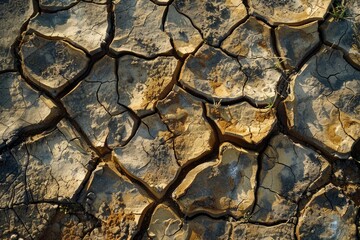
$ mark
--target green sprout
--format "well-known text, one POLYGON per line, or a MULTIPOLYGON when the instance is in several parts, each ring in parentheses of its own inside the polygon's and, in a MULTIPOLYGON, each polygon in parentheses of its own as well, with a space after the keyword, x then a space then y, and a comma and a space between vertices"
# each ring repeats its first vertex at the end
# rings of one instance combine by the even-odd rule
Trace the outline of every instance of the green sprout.
POLYGON ((213 101, 213 105, 217 110, 221 105, 221 103, 222 99, 221 99, 217 102, 214 98, 213 101))
POLYGON ((330 13, 336 21, 344 20, 346 18, 347 14, 347 8, 343 1, 339 2, 338 2, 332 5, 332 9, 330 13))
POLYGON ((353 34, 353 38, 357 47, 360 48, 360 30, 359 30, 360 28, 358 24, 357 23, 353 23, 353 29, 354 33, 353 34))
POLYGON ((272 102, 269 102, 265 108, 268 109, 269 109, 273 108, 276 100, 276 97, 275 97, 270 101, 272 102))

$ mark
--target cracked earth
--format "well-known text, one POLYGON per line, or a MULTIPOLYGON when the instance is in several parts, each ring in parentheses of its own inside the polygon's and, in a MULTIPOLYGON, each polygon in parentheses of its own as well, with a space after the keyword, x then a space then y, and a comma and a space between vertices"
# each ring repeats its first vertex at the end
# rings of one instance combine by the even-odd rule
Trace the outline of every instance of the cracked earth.
POLYGON ((360 239, 360 2, 356 0, 333 1, 329 0, 124 0, 0 0, 0 217, 0 239, 254 239, 360 239))

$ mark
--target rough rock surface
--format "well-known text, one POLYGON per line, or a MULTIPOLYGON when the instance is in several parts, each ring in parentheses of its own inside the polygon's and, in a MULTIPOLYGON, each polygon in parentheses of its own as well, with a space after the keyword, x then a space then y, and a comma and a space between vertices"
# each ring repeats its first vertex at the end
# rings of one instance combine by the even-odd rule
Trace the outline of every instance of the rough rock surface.
POLYGON ((257 203, 251 218, 253 220, 269 223, 278 221, 289 220, 296 215, 299 200, 305 195, 307 191, 320 187, 326 179, 330 173, 330 167, 325 159, 314 151, 299 144, 294 143, 286 135, 278 135, 271 139, 269 144, 261 158, 262 167, 260 172, 257 195, 257 203))
POLYGON ((195 217, 194 219, 184 222, 168 206, 161 204, 155 210, 151 220, 149 228, 147 233, 149 238, 158 239, 295 239, 294 234, 294 225, 289 223, 285 223, 272 226, 265 226, 242 222, 243 221, 231 221, 217 220, 204 216, 195 217))
POLYGON ((199 216, 190 221, 189 220, 190 239, 219 239, 223 240, 228 239, 230 234, 231 226, 227 221, 213 219, 207 216, 199 216))
POLYGON ((353 205, 355 204, 345 196, 340 189, 331 184, 329 184, 314 195, 303 211, 296 229, 297 234, 300 238, 307 239, 315 238, 324 239, 356 239, 357 231, 355 223, 355 219, 359 208, 353 205))
POLYGON ((276 95, 276 86, 281 76, 279 62, 279 60, 275 53, 271 36, 271 28, 264 23, 259 21, 255 17, 250 17, 247 21, 235 29, 229 37, 225 39, 220 47, 233 56, 237 57, 242 69, 246 76, 246 81, 243 88, 243 94, 255 101, 255 103, 265 103, 269 104, 273 102, 276 95))
MULTIPOLYGON (((48 239, 78 239, 91 240, 89 233, 93 233, 97 227, 99 221, 91 215, 84 212, 79 212, 80 205, 76 205, 77 210, 71 210, 65 205, 60 205, 57 210, 51 221, 46 229, 43 233, 42 238, 46 237, 48 239)), ((93 234, 91 237, 95 236, 93 234)), ((96 239, 95 237, 91 239, 96 239)))
POLYGON ((103 222, 103 224, 99 234, 102 239, 116 239, 123 238, 127 239, 133 237, 139 229, 138 226, 141 222, 145 212, 151 205, 153 201, 139 186, 133 183, 127 178, 118 172, 114 164, 101 163, 93 172, 84 190, 81 198, 87 212, 92 214, 103 222))
POLYGON ((190 18, 195 26, 200 29, 204 37, 204 41, 209 44, 213 46, 218 46, 220 43, 233 28, 246 17, 247 13, 245 6, 241 0, 219 0, 210 2, 205 0, 194 1, 190 0, 175 0, 174 5, 179 11, 190 18))
POLYGON ((203 42, 202 37, 198 30, 193 26, 190 20, 185 16, 179 13, 173 5, 170 5, 167 15, 167 18, 165 24, 165 32, 168 33, 173 42, 175 50, 179 56, 183 57, 189 53, 193 53, 202 42, 203 42))
POLYGON ((274 110, 270 109, 260 109, 253 107, 247 102, 242 102, 242 103, 229 106, 223 106, 211 104, 206 104, 207 112, 208 117, 212 119, 220 130, 222 134, 228 137, 233 137, 241 140, 246 142, 250 144, 258 144, 266 138, 274 128, 276 124, 276 118, 274 110))
POLYGON ((319 20, 323 19, 329 8, 333 0, 324 0, 320 1, 316 0, 281 0, 277 1, 271 0, 249 0, 250 12, 260 17, 266 19, 270 23, 275 25, 283 23, 288 24, 299 24, 307 22, 314 20, 319 20))
POLYGON ((14 57, 11 48, 15 41, 17 37, 19 37, 21 32, 20 30, 22 26, 30 17, 33 13, 33 4, 31 0, 14 0, 10 1, 0 1, 0 26, 1 30, 0 35, 1 40, 0 43, 0 71, 10 69, 14 69, 14 57))
POLYGON ((294 26, 282 25, 278 26, 275 30, 276 42, 277 48, 284 64, 287 69, 291 69, 298 68, 306 56, 308 56, 320 43, 320 39, 318 29, 318 22, 315 21, 311 23, 299 26, 294 26))
POLYGON ((183 221, 181 220, 169 206, 163 204, 159 204, 156 208, 153 213, 148 231, 148 236, 153 239, 162 239, 166 240, 175 239, 187 239, 189 233, 187 224, 184 225, 183 221))
POLYGON ((342 161, 336 161, 333 165, 333 173, 335 177, 337 183, 340 185, 348 183, 358 185, 360 184, 360 178, 357 177, 357 173, 360 172, 360 166, 356 165, 356 161, 349 160, 346 160, 342 161))
POLYGON ((62 121, 58 124, 56 129, 45 135, 39 135, 29 139, 23 144, 10 150, 1 155, 1 162, 4 167, 1 170, 2 181, 0 183, 1 189, 0 208, 11 207, 15 205, 45 201, 65 201, 72 200, 83 182, 91 165, 94 154, 78 135, 69 123, 62 121))
POLYGON ((353 144, 360 136, 360 107, 359 103, 360 83, 360 72, 355 69, 344 60, 342 53, 338 50, 334 50, 328 47, 324 47, 304 65, 300 72, 295 75, 290 84, 290 94, 285 103, 286 112, 288 117, 288 124, 290 129, 303 137, 310 138, 317 145, 324 148, 331 153, 344 157, 349 155, 353 144))
POLYGON ((205 44, 193 55, 191 55, 185 60, 185 64, 182 69, 180 74, 179 81, 184 87, 206 98, 210 101, 219 101, 226 102, 238 99, 243 96, 243 87, 247 79, 245 75, 241 70, 240 66, 236 59, 229 56, 220 50, 205 44))
POLYGON ((49 203, 38 203, 40 204, 23 205, 19 205, 14 207, 10 209, 0 209, 0 239, 39 239, 44 231, 48 225, 51 219, 55 214, 57 206, 49 203))
POLYGON ((162 119, 169 129, 175 136, 174 143, 174 148, 176 159, 181 166, 188 164, 210 153, 212 150, 215 143, 215 136, 212 128, 205 118, 202 103, 180 88, 178 87, 174 87, 173 91, 163 100, 158 103, 157 108, 161 115, 162 119))
POLYGON ((174 135, 168 130, 166 126, 161 120, 158 114, 154 114, 143 119, 137 131, 129 143, 122 147, 114 148, 115 157, 116 161, 130 174, 144 183, 155 195, 159 197, 163 196, 165 192, 170 185, 176 178, 180 168, 177 161, 173 147, 174 143, 173 142, 174 135))
POLYGON ((103 146, 107 138, 109 147, 115 147, 114 139, 118 139, 119 145, 126 143, 132 134, 132 129, 136 121, 132 115, 126 110, 129 108, 140 116, 154 112, 154 106, 157 101, 162 98, 170 91, 175 79, 174 78, 177 68, 177 59, 168 57, 159 57, 153 60, 146 60, 128 55, 120 58, 117 68, 114 59, 107 56, 95 64, 89 76, 73 91, 63 98, 63 101, 70 114, 77 120, 85 132, 89 134, 90 140, 97 146, 103 146), (83 111, 85 106, 91 111, 83 111))
POLYGON ((65 9, 70 7, 74 5, 80 1, 81 0, 60 0, 62 1, 54 0, 39 0, 39 4, 40 8, 45 10, 52 11, 56 11, 65 9))
POLYGON ((115 1, 115 34, 114 39, 110 46, 116 53, 127 52, 132 52, 147 57, 153 57, 159 54, 163 54, 171 51, 172 49, 169 36, 162 30, 163 26, 162 20, 166 6, 159 6, 148 0, 140 0, 136 1, 130 0, 122 0, 120 1, 115 1))
POLYGON ((355 0, 347 0, 344 5, 346 13, 343 19, 336 19, 336 14, 333 14, 333 17, 328 19, 325 24, 321 26, 321 31, 324 37, 324 41, 330 45, 334 45, 341 49, 345 54, 345 55, 350 62, 360 70, 360 2, 355 0))
POLYGON ((30 20, 29 27, 29 31, 34 31, 51 38, 62 38, 71 42, 76 46, 81 47, 91 54, 95 53, 101 50, 101 46, 105 41, 108 34, 108 19, 107 6, 84 2, 80 2, 73 7, 63 11, 59 11, 52 13, 42 13, 30 20))
POLYGON ((25 132, 35 128, 36 125, 41 125, 48 119, 52 118, 55 114, 55 106, 52 101, 30 87, 18 73, 9 72, 7 73, 0 74, 0 92, 1 96, 0 101, 0 125, 1 145, 5 143, 10 142, 22 136, 25 132))
POLYGON ((41 87, 42 87, 54 95, 58 93, 82 74, 84 73, 88 65, 89 60, 83 51, 75 48, 63 41, 47 40, 39 36, 34 34, 28 35, 24 38, 21 48, 21 52, 24 74, 36 84, 41 87))
POLYGON ((115 60, 106 56, 94 65, 91 72, 86 79, 80 83, 80 85, 62 99, 65 106, 71 117, 76 120, 91 142, 97 147, 103 147, 107 141, 109 147, 120 146, 126 143, 132 134, 136 119, 121 105, 118 102, 117 81, 115 60))
POLYGON ((230 236, 231 223, 225 221, 219 220, 215 220, 206 216, 202 216, 196 217, 189 221, 183 221, 170 207, 163 204, 160 204, 155 210, 152 216, 151 220, 150 225, 147 232, 147 237, 153 239, 221 239, 228 239, 230 236))
POLYGON ((171 90, 176 80, 175 76, 177 75, 178 69, 178 63, 176 59, 172 57, 165 57, 161 56, 156 58, 153 60, 146 60, 128 55, 119 59, 118 68, 118 73, 119 81, 118 86, 119 102, 124 105, 130 108, 139 115, 149 114, 150 112, 154 112, 154 106, 157 100, 165 97, 167 93, 171 90))
POLYGON ((56 240, 169 239, 357 239, 360 235, 360 68, 359 62, 360 6, 357 0, 126 0, 0 0, 0 161, 0 239, 21 240, 52 239, 56 240))
POLYGON ((219 152, 219 159, 202 164, 191 170, 184 180, 173 193, 173 197, 178 203, 183 212, 188 215, 193 215, 196 213, 204 211, 213 216, 229 213, 235 217, 243 216, 249 212, 254 204, 255 192, 257 164, 257 153, 238 148, 228 142, 221 145, 219 152))
POLYGON ((232 223, 232 230, 231 239, 282 239, 295 240, 294 231, 294 224, 284 223, 272 226, 265 226, 247 223, 240 223, 234 222, 236 223, 232 223))

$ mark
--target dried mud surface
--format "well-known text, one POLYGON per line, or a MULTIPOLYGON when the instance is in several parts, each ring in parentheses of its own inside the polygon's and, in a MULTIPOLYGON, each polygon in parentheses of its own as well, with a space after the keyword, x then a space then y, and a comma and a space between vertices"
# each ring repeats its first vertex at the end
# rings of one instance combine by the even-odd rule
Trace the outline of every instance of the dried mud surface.
POLYGON ((0 0, 0 192, 0 239, 79 239, 343 239, 360 239, 360 3, 356 0, 215 0, 211 1, 199 0, 0 0))

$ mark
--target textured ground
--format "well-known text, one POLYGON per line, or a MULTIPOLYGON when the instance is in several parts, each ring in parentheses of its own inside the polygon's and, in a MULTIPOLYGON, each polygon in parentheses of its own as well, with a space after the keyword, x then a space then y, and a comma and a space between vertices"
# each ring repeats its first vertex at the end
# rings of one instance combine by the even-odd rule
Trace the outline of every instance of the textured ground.
POLYGON ((358 0, 333 1, 329 0, 98 0, 0 0, 0 239, 293 239, 359 239, 360 235, 360 5, 358 0))

